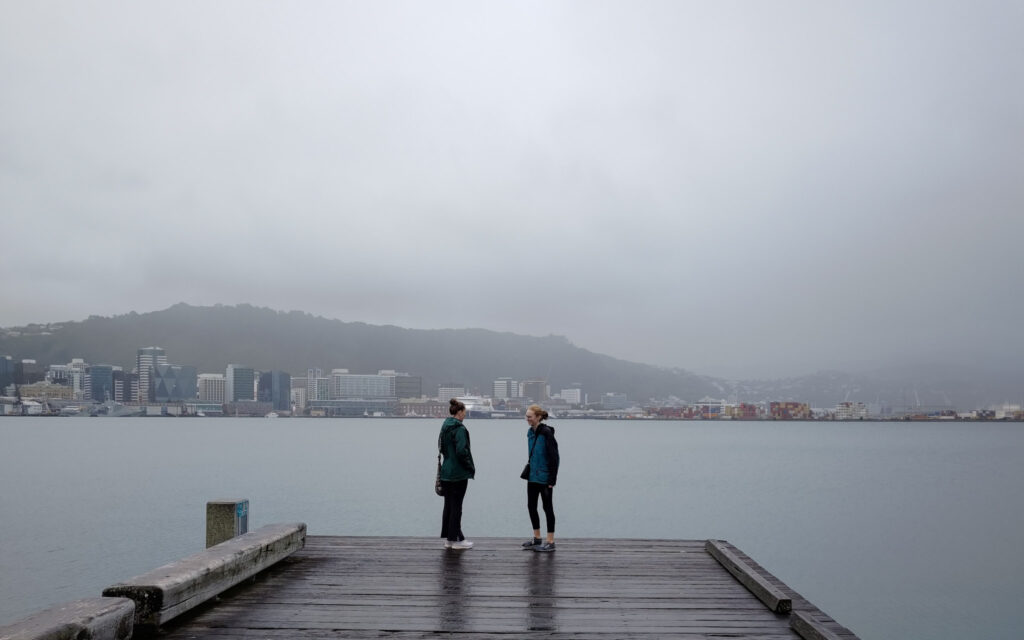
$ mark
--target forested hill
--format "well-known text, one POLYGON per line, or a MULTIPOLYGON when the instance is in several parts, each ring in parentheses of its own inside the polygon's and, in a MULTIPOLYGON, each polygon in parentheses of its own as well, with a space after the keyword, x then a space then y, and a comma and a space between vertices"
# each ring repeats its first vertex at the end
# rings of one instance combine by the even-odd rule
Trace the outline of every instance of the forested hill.
POLYGON ((120 365, 131 371, 139 347, 160 346, 166 350, 169 363, 196 366, 199 372, 223 372, 230 362, 263 370, 282 370, 301 377, 309 367, 319 367, 327 373, 334 368, 345 368, 354 373, 375 373, 381 369, 392 369, 423 377, 423 391, 428 394, 443 382, 458 382, 490 395, 493 380, 506 375, 517 380, 546 379, 554 392, 579 382, 592 399, 606 392, 621 392, 638 401, 672 395, 691 401, 709 395, 720 396, 721 388, 710 379, 680 370, 672 370, 625 361, 587 351, 559 336, 535 337, 477 329, 417 330, 332 320, 296 311, 282 312, 247 305, 202 307, 179 304, 162 311, 107 317, 91 317, 84 321, 6 329, 0 336, 0 355, 34 359, 44 366, 83 357, 88 363, 120 365))

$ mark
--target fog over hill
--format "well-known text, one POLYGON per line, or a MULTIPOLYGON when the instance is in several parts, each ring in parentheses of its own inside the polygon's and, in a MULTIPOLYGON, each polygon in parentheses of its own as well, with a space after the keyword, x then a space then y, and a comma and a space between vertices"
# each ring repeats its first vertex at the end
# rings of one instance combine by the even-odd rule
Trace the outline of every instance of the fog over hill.
POLYGON ((554 392, 578 382, 592 400, 605 392, 622 392, 638 403, 673 396, 691 402, 707 396, 736 401, 797 400, 828 408, 840 401, 852 400, 892 407, 954 407, 963 410, 1009 401, 1020 403, 1024 394, 1024 377, 1020 369, 1007 371, 938 366, 880 370, 863 373, 823 372, 788 379, 733 381, 613 358, 575 346, 564 336, 536 337, 478 329, 418 330, 328 319, 297 311, 284 312, 247 305, 201 307, 180 304, 152 313, 89 318, 85 321, 29 325, 0 331, 0 354, 18 359, 33 358, 43 365, 69 362, 72 358, 133 368, 137 348, 154 345, 165 348, 170 363, 196 366, 199 372, 223 372, 229 362, 266 370, 283 370, 302 377, 309 367, 344 368, 357 373, 373 373, 381 369, 394 369, 423 377, 423 391, 430 395, 441 383, 458 382, 475 391, 490 394, 493 380, 506 375, 515 379, 546 379, 554 392))

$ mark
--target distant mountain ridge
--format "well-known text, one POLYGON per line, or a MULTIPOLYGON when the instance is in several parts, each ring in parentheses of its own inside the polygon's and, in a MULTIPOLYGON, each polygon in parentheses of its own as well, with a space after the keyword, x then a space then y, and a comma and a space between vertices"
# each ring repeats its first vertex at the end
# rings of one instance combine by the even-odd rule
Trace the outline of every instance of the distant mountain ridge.
POLYGON ((636 403, 673 396, 691 402, 707 397, 746 402, 789 400, 807 402, 816 407, 832 407, 844 399, 902 410, 906 407, 974 409, 1008 401, 1020 403, 1024 397, 1024 375, 1021 370, 996 373, 977 368, 931 366, 855 374, 827 371, 788 379, 733 381, 622 360, 581 349, 562 336, 535 337, 477 329, 418 330, 328 319, 297 311, 284 312, 247 305, 198 307, 181 303, 160 311, 22 327, 0 330, 0 354, 18 359, 33 358, 44 365, 69 362, 73 357, 132 369, 138 347, 163 346, 171 363, 196 366, 200 372, 223 372, 230 362, 264 370, 283 370, 301 378, 308 368, 345 368, 356 373, 374 373, 381 369, 394 369, 423 377, 423 391, 430 396, 441 383, 458 382, 475 391, 490 395, 493 381, 500 377, 547 380, 554 393, 578 382, 592 400, 607 392, 625 393, 636 403))
POLYGON ((159 312, 105 317, 4 331, 0 339, 0 353, 17 358, 34 358, 42 364, 65 363, 76 356, 92 363, 115 364, 131 370, 138 348, 155 345, 165 349, 170 363, 193 365, 201 372, 223 372, 229 362, 266 370, 283 370, 300 377, 311 367, 321 367, 327 375, 334 368, 344 368, 357 373, 374 373, 384 368, 422 376, 424 393, 431 395, 441 383, 457 382, 490 396, 493 381, 504 375, 518 380, 546 379, 554 392, 578 382, 592 398, 609 391, 621 392, 640 402, 652 397, 703 397, 717 388, 705 378, 688 372, 629 362, 583 350, 561 336, 535 337, 477 329, 420 330, 327 319, 296 311, 284 312, 249 305, 197 307, 181 303, 159 312))

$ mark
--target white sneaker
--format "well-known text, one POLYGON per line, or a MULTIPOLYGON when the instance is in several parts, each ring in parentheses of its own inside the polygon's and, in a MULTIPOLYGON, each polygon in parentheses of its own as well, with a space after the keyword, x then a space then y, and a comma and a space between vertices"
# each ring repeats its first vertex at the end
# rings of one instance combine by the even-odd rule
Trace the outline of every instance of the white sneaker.
POLYGON ((452 547, 453 543, 454 542, 446 540, 444 544, 444 548, 449 549, 452 547))
POLYGON ((454 550, 465 550, 469 549, 473 547, 473 542, 466 540, 457 542, 451 543, 450 548, 454 550))

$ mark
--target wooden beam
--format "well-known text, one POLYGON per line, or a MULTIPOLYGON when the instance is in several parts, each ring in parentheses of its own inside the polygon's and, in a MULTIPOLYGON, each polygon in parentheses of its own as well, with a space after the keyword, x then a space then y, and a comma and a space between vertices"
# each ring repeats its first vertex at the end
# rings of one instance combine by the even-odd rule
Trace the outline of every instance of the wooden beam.
POLYGON ((793 608, 791 599, 741 559, 726 546, 723 541, 713 540, 708 540, 705 545, 705 550, 713 557, 746 588, 771 610, 777 613, 788 613, 793 608))
POLYGON ((135 626, 156 627, 212 598, 303 548, 305 543, 306 527, 304 523, 290 524, 273 524, 231 539, 198 553, 165 565, 124 582, 113 585, 103 591, 103 595, 129 598, 135 601, 135 626))
POLYGON ((55 606, 32 615, 9 626, 0 627, 0 637, 4 640, 129 640, 133 633, 135 605, 132 599, 105 597, 85 599, 55 606))
POLYGON ((805 640, 842 640, 837 634, 833 633, 812 617, 810 613, 801 611, 795 611, 791 613, 790 622, 790 627, 800 635, 805 640))

